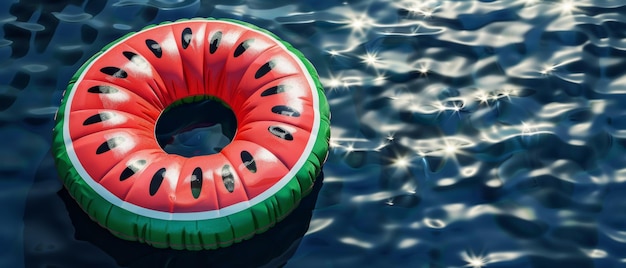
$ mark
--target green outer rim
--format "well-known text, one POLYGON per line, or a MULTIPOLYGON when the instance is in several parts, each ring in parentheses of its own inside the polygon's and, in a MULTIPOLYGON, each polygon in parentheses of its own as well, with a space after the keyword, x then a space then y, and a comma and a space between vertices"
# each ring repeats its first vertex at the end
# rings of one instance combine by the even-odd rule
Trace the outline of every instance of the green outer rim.
MULTIPOLYGON (((262 233, 287 216, 311 190, 315 179, 320 172, 327 155, 330 136, 330 110, 318 74, 313 66, 302 53, 273 33, 248 23, 231 19, 220 20, 239 24, 266 33, 281 43, 302 62, 311 76, 318 92, 320 124, 315 143, 305 163, 282 189, 269 198, 251 207, 228 216, 214 219, 182 221, 170 221, 140 216, 110 203, 94 191, 79 175, 69 158, 64 144, 63 131, 64 114, 69 95, 66 91, 56 116, 56 121, 53 133, 52 151, 60 178, 70 194, 92 219, 118 237, 128 240, 144 242, 158 248, 166 248, 196 250, 224 247, 251 237, 257 233, 262 233)), ((66 89, 71 90, 74 85, 89 64, 102 53, 129 36, 136 32, 131 32, 110 43, 84 63, 72 77, 66 89)), ((195 20, 217 20, 212 18, 179 19, 175 22, 195 20)), ((172 22, 168 21, 147 26, 143 30, 172 22)))

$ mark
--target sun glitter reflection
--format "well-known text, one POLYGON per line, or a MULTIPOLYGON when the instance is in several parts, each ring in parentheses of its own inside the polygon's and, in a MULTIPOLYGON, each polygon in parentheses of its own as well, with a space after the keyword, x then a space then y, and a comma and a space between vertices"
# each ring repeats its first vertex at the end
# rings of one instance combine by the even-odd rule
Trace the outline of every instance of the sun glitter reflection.
POLYGON ((436 11, 441 7, 439 1, 402 1, 399 6, 405 9, 410 13, 420 16, 426 19, 431 18, 436 11))
POLYGON ((336 56, 340 55, 340 52, 334 49, 331 49, 326 52, 332 56, 336 56))
MULTIPOLYGON (((328 77, 323 77, 320 79, 322 83, 325 87, 331 91, 337 91, 341 89, 344 90, 348 90, 352 87, 356 86, 360 86, 364 84, 363 78, 358 76, 348 76, 344 77, 340 74, 336 75, 331 75, 328 77)), ((381 80, 374 80, 373 83, 380 83, 381 80)), ((379 76, 377 79, 381 79, 379 76)))
POLYGON ((355 13, 351 12, 351 13, 347 15, 347 20, 342 22, 347 27, 351 29, 352 33, 361 36, 365 35, 369 30, 372 26, 374 22, 366 13, 355 13))
POLYGON ((390 140, 388 140, 388 137, 382 140, 371 140, 360 138, 331 137, 329 143, 331 149, 336 152, 343 153, 346 155, 356 152, 378 151, 385 147, 389 145, 390 140))
POLYGON ((580 12, 581 10, 576 6, 574 1, 572 0, 563 0, 558 3, 556 3, 557 8, 560 12, 561 15, 571 15, 575 12, 580 12))
POLYGON ((541 2, 541 0, 521 0, 524 2, 524 6, 527 7, 528 7, 532 6, 541 2))
POLYGON ((461 253, 461 256, 463 260, 468 263, 463 267, 481 268, 486 266, 489 262, 489 261, 488 257, 484 256, 481 254, 477 255, 472 251, 468 252, 466 251, 461 253))
POLYGON ((362 248, 369 249, 374 247, 374 244, 369 242, 360 240, 353 237, 344 237, 339 239, 339 241, 341 241, 343 243, 355 246, 362 248))
POLYGON ((442 149, 442 150, 444 157, 448 158, 455 159, 458 154, 462 154, 461 147, 465 147, 472 146, 467 144, 473 144, 473 143, 465 141, 454 139, 444 139, 444 143, 442 149))
POLYGON ((398 156, 397 158, 393 159, 393 166, 397 167, 398 168, 405 169, 411 166, 411 161, 408 156, 398 156))
POLYGON ((416 67, 416 71, 420 74, 420 77, 427 77, 429 72, 430 72, 430 68, 429 68, 428 64, 424 63, 419 63, 417 69, 416 67))
MULTIPOLYGON (((475 142, 468 138, 453 137, 455 138, 447 137, 438 137, 440 138, 422 139, 413 143, 408 143, 405 145, 412 149, 415 154, 413 156, 420 159, 431 156, 434 157, 440 157, 447 159, 455 160, 458 155, 467 155, 463 148, 470 148, 475 146, 475 142)), ((397 158, 396 162, 404 163, 404 161, 397 158)))
POLYGON ((367 64, 367 65, 376 68, 374 69, 379 69, 384 66, 382 66, 382 62, 378 57, 376 52, 371 52, 367 51, 365 55, 359 56, 359 57, 363 63, 367 64))
POLYGON ((379 74, 372 80, 372 84, 378 86, 385 84, 386 81, 388 77, 383 74, 379 74))
POLYGON ((554 71, 555 71, 558 66, 559 65, 555 65, 545 64, 541 70, 539 72, 541 75, 546 76, 552 75, 554 71))
POLYGON ((332 89, 340 87, 342 84, 341 80, 337 78, 333 77, 328 82, 329 87, 332 89))

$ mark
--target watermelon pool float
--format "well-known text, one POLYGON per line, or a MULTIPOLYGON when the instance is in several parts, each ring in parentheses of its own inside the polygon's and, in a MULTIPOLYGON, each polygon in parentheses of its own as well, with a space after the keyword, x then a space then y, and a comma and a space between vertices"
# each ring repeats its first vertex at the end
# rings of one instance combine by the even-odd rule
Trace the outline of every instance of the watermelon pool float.
POLYGON ((228 246, 266 230, 288 215, 311 189, 328 153, 330 111, 315 70, 299 51, 270 33, 247 23, 233 20, 193 19, 153 25, 112 42, 83 65, 70 81, 56 117, 52 148, 60 178, 71 195, 91 218, 120 238, 139 241, 161 248, 201 250, 228 246), (157 142, 155 130, 160 116, 170 108, 185 103, 206 100, 216 100, 234 113, 238 125, 232 141, 216 153, 189 157, 166 153, 157 142))

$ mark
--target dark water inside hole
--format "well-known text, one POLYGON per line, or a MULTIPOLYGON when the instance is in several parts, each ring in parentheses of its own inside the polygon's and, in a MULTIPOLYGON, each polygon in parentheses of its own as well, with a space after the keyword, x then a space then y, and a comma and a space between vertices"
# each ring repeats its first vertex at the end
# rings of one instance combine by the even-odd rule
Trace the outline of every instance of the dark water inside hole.
POLYGON ((164 151, 171 154, 176 154, 187 157, 213 154, 221 151, 225 146, 231 142, 236 132, 237 126, 237 121, 235 115, 231 109, 219 101, 211 99, 207 99, 201 101, 189 103, 184 103, 168 109, 162 113, 157 123, 155 133, 159 144, 164 151))

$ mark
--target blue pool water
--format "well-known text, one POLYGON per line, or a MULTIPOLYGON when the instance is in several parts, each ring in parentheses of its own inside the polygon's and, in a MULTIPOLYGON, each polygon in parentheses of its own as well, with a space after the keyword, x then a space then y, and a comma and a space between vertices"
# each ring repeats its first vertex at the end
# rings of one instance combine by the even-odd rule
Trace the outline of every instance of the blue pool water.
POLYGON ((620 0, 579 0, 425 1, 393 0, 380 1, 144 0, 71 0, 67 1, 9 0, 0 3, 0 267, 280 267, 626 267, 626 4, 620 0), (326 90, 332 113, 332 150, 314 191, 293 214, 269 232, 224 250, 204 252, 158 250, 141 244, 118 240, 87 218, 63 189, 58 178, 50 152, 52 121, 66 83, 82 63, 108 43, 130 31, 136 31, 149 24, 189 17, 211 17, 240 19, 268 29, 303 52, 318 70, 326 90))

